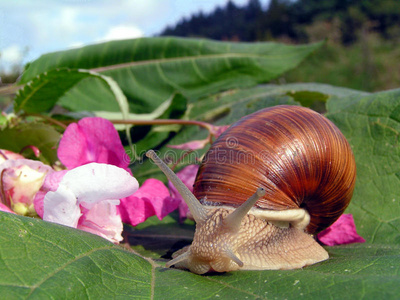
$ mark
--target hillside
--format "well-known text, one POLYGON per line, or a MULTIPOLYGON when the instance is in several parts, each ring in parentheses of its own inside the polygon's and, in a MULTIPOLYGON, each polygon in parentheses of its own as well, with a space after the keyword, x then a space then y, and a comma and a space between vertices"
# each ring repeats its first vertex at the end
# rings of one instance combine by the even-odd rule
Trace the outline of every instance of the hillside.
POLYGON ((271 0, 267 8, 262 6, 259 0, 249 0, 247 5, 240 7, 230 1, 223 7, 218 7, 213 11, 207 14, 200 12, 183 19, 174 26, 167 27, 160 35, 164 36, 201 37, 219 40, 244 41, 248 42, 261 41, 275 41, 293 44, 306 43, 327 39, 326 47, 310 58, 298 68, 282 77, 278 82, 320 82, 369 91, 383 90, 399 87, 400 79, 400 50, 398 50, 400 42, 400 1, 392 0, 300 0, 296 1, 282 0, 271 0))

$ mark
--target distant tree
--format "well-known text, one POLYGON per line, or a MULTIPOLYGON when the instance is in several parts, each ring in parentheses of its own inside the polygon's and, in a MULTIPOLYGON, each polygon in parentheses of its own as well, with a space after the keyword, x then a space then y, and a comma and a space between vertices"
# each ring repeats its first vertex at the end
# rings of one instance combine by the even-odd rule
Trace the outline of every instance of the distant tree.
POLYGON ((372 23, 373 29, 379 32, 386 38, 391 38, 390 34, 392 30, 399 30, 400 26, 400 1, 396 0, 365 0, 360 2, 360 9, 372 23))
POLYGON ((388 38, 395 37, 400 39, 400 0, 271 0, 264 10, 259 0, 248 0, 248 4, 242 7, 236 6, 234 2, 229 0, 225 6, 216 8, 213 12, 206 14, 201 12, 193 15, 189 18, 185 18, 178 22, 176 26, 169 26, 160 35, 193 36, 205 37, 220 40, 232 40, 251 41, 286 37, 296 42, 308 42, 308 26, 319 24, 340 23, 340 33, 343 44, 352 43, 359 38, 360 31, 373 30, 381 33, 383 37, 388 38))
POLYGON ((264 28, 270 36, 274 38, 282 36, 286 36, 291 38, 295 38, 295 34, 293 28, 293 19, 291 7, 292 7, 292 2, 289 0, 271 0, 267 10, 265 14, 264 28))
POLYGON ((249 41, 260 40, 263 36, 263 29, 265 13, 262 8, 262 6, 259 0, 250 0, 245 8, 244 21, 246 25, 247 32, 243 33, 243 40, 249 41))

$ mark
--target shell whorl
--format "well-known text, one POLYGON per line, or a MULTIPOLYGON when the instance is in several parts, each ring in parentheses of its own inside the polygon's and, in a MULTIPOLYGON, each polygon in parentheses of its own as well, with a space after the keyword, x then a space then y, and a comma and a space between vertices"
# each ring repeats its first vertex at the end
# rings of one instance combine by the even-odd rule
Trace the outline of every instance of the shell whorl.
POLYGON ((205 156, 196 178, 194 186, 194 194, 197 198, 228 205, 238 206, 247 199, 261 186, 267 192, 255 205, 260 208, 279 210, 298 208, 305 208, 312 218, 307 228, 308 233, 316 233, 331 225, 344 211, 351 199, 355 183, 356 166, 351 147, 339 129, 325 117, 307 108, 296 106, 276 106, 258 111, 241 119, 222 134, 214 143, 205 156))

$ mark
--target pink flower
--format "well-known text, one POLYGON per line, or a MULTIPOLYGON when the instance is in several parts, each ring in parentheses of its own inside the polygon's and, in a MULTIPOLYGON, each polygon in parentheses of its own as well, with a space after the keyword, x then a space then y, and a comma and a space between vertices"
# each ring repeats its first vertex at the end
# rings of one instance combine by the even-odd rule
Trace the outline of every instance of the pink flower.
POLYGON ((127 169, 129 164, 129 158, 124 149, 120 140, 118 133, 111 122, 105 119, 97 117, 91 118, 83 118, 77 123, 70 124, 65 131, 59 144, 58 153, 58 157, 63 164, 69 169, 93 162, 110 164, 122 168, 127 169))
POLYGON ((128 198, 121 199, 121 203, 120 208, 122 208, 121 213, 123 222, 128 223, 134 226, 144 221, 151 216, 156 215, 160 220, 173 211, 179 206, 181 200, 170 197, 169 192, 165 185, 161 181, 154 179, 147 179, 142 185, 138 190, 138 191, 128 198))
POLYGON ((122 240, 121 232, 123 228, 121 218, 116 206, 120 203, 119 199, 130 195, 138 189, 138 181, 126 171, 113 165, 91 163, 73 169, 67 172, 62 178, 55 192, 49 191, 45 196, 43 202, 43 220, 52 222, 76 228, 96 234, 113 242, 117 243, 122 240))
MULTIPOLYGON (((191 192, 193 192, 193 188, 195 179, 199 168, 199 165, 188 165, 178 172, 177 173, 178 178, 188 187, 191 192)), ((176 199, 180 200, 179 208, 179 212, 181 220, 182 219, 186 218, 189 212, 188 206, 187 205, 179 193, 171 182, 168 182, 168 185, 171 192, 171 196, 176 199)))
POLYGON ((40 162, 26 159, 9 159, 1 163, 0 166, 1 181, 5 199, 1 199, 3 203, 16 213, 22 215, 35 216, 36 214, 33 203, 35 195, 39 190, 45 178, 46 174, 53 172, 52 168, 40 162))
MULTIPOLYGON (((60 142, 58 150, 58 156, 60 160, 67 168, 72 169, 91 162, 106 163, 120 167, 131 173, 128 167, 129 163, 129 158, 124 149, 119 137, 118 133, 111 122, 102 118, 84 118, 76 124, 72 124, 68 126, 60 142)), ((144 221, 149 217, 155 215, 160 219, 178 207, 178 202, 170 197, 167 189, 161 181, 154 179, 148 180, 134 195, 126 198, 122 198, 118 207, 118 212, 122 217, 123 222, 136 225, 144 221)), ((41 201, 43 195, 34 201, 37 205, 36 210, 40 211, 41 201)), ((52 184, 46 180, 42 193, 52 184)))
POLYGON ((343 214, 337 221, 328 228, 321 232, 317 235, 318 239, 324 244, 328 246, 332 246, 337 245, 353 243, 363 243, 366 241, 362 237, 357 234, 355 225, 353 217, 351 214, 343 214))

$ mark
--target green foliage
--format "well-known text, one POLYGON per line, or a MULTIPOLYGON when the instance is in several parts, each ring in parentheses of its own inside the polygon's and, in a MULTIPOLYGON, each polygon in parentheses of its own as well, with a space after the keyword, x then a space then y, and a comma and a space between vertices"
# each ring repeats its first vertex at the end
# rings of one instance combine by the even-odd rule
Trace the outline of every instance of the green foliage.
POLYGON ((72 106, 77 102, 76 106, 79 106, 81 111, 85 109, 111 111, 120 111, 127 116, 128 112, 128 103, 123 93, 115 82, 110 78, 96 73, 83 70, 59 69, 55 69, 38 75, 34 78, 22 89, 16 94, 14 109, 17 113, 22 110, 28 113, 36 113, 45 112, 53 108, 54 106, 63 95, 84 79, 91 78, 95 78, 102 82, 105 86, 107 91, 115 101, 107 101, 108 97, 101 97, 95 98, 95 103, 91 103, 86 107, 82 107, 82 102, 77 99, 68 105, 72 106))
POLYGON ((342 131, 346 136, 354 151, 357 165, 357 182, 352 203, 349 209, 363 225, 360 229, 360 233, 368 240, 374 243, 381 243, 400 244, 400 201, 396 186, 399 186, 400 162, 400 151, 398 145, 398 140, 400 132, 400 89, 379 93, 366 97, 349 97, 328 102, 328 116, 342 131), (368 200, 374 197, 374 201, 368 200))
MULTIPOLYGON (((178 223, 176 215, 169 216, 162 221, 152 218, 136 227, 125 228, 126 238, 133 246, 134 251, 130 251, 91 234, 35 219, 0 212, 0 295, 6 295, 8 299, 62 299, 66 298, 125 299, 204 299, 214 297, 238 299, 297 299, 303 296, 312 299, 386 298, 397 299, 400 292, 399 256, 400 228, 399 176, 400 172, 398 142, 400 115, 400 90, 370 93, 316 83, 279 85, 271 84, 257 85, 278 77, 298 64, 321 44, 294 47, 271 43, 251 44, 233 44, 191 39, 157 38, 114 42, 44 55, 28 67, 20 82, 26 84, 14 101, 16 112, 41 113, 47 119, 56 118, 60 123, 72 113, 83 115, 83 110, 106 117, 113 118, 122 111, 126 116, 142 120, 170 117, 208 122, 217 125, 231 124, 243 116, 265 107, 283 104, 310 106, 324 112, 343 132, 350 142, 356 158, 358 173, 354 198, 347 211, 353 214, 359 233, 367 240, 367 244, 327 247, 330 257, 327 261, 299 270, 259 271, 240 271, 223 274, 196 275, 186 271, 164 268, 165 255, 178 244, 190 242, 194 226, 192 222, 178 223), (63 106, 69 112, 53 113, 56 104, 63 106)), ((56 145, 60 135, 53 127, 40 121, 36 116, 23 119, 6 120, 0 133, 0 147, 19 152, 26 145, 38 145, 49 164, 56 160, 56 145)), ((162 155, 173 154, 180 159, 185 151, 171 149, 166 146, 205 138, 208 132, 193 126, 175 127, 173 136, 170 128, 154 126, 150 128, 133 127, 135 143, 141 151, 158 146, 162 155)), ((146 178, 165 178, 156 167, 148 161, 135 160, 132 166, 133 175, 141 182, 146 178)), ((179 161, 178 168, 185 164, 196 162, 207 149, 202 149, 179 161)))
POLYGON ((323 48, 312 56, 307 59, 301 64, 300 68, 290 71, 280 78, 280 82, 317 82, 340 86, 367 91, 376 91, 397 88, 400 81, 400 64, 398 58, 400 53, 399 49, 395 44, 384 41, 375 35, 367 35, 364 40, 347 47, 332 43, 325 44, 323 48))
MULTIPOLYGON (((203 40, 172 38, 143 38, 134 40, 116 41, 103 44, 92 45, 77 49, 47 54, 30 64, 28 68, 21 78, 21 83, 27 83, 42 73, 63 67, 91 69, 110 77, 117 83, 128 99, 131 113, 148 113, 154 110, 174 93, 179 92, 189 99, 194 100, 205 95, 226 89, 245 87, 268 81, 295 67, 307 56, 320 47, 321 43, 299 46, 290 46, 274 43, 260 43, 256 45, 241 43, 226 43, 203 40)), ((93 104, 93 99, 104 99, 103 101, 112 102, 108 89, 96 79, 88 78, 78 83, 60 99, 60 104, 68 109, 75 110, 81 108, 83 102, 93 104)))
POLYGON ((35 146, 39 149, 41 153, 39 158, 44 162, 50 164, 54 164, 57 159, 57 147, 60 137, 60 133, 51 126, 41 123, 21 123, 17 125, 9 127, 7 126, 0 131, 0 149, 6 149, 18 153, 27 146, 35 146))

